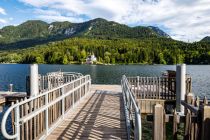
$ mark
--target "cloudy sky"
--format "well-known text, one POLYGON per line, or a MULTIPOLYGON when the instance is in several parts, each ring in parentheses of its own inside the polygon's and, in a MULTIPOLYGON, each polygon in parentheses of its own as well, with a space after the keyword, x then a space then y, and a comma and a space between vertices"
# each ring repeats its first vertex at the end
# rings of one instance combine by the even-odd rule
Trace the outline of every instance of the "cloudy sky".
POLYGON ((193 42, 194 41, 198 41, 206 36, 210 36, 210 0, 0 0, 0 28, 7 25, 17 25, 27 20, 34 19, 39 19, 43 20, 47 22, 58 21, 83 22, 97 17, 103 18, 132 26, 137 26, 141 25, 146 26, 152 25, 153 26, 157 26, 163 30, 170 35, 174 39, 193 42))

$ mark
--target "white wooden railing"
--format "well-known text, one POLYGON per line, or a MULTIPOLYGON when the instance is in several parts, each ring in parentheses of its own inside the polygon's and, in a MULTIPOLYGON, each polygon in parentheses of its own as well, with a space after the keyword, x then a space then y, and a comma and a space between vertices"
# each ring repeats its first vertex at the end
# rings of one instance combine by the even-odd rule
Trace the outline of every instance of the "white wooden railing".
MULTIPOLYGON (((80 74, 82 73, 70 72, 64 72, 58 71, 56 72, 50 72, 45 75, 41 75, 40 73, 38 78, 39 84, 38 82, 39 89, 39 93, 42 93, 52 89, 69 82, 78 78, 84 75, 80 74)), ((30 89, 30 76, 27 76, 26 79, 26 91, 29 95, 30 89)))
MULTIPOLYGON (((176 77, 143 77, 138 76, 134 77, 127 77, 128 81, 132 86, 132 89, 135 96, 139 99, 155 99, 172 100, 176 100, 176 77)), ((187 94, 192 92, 192 78, 188 75, 186 75, 186 92, 187 94)))
POLYGON ((141 127, 142 129, 141 122, 141 114, 140 110, 137 105, 135 98, 134 94, 133 96, 133 91, 131 90, 132 86, 129 83, 126 77, 127 76, 123 76, 121 82, 123 97, 125 109, 126 119, 127 129, 128 135, 128 139, 141 140, 142 134, 142 132, 141 127))
MULTIPOLYGON (((71 81, 52 89, 42 93, 34 97, 29 98, 16 103, 11 105, 11 106, 5 113, 2 120, 1 130, 3 135, 6 139, 15 139, 17 140, 22 139, 26 140, 31 139, 45 139, 58 125, 65 117, 69 110, 79 103, 82 98, 86 96, 89 92, 91 84, 91 80, 90 75, 83 76, 81 75, 71 81), (11 113, 12 118, 14 122, 13 125, 14 127, 12 135, 8 134, 6 130, 7 123, 8 117, 11 113)), ((64 74, 70 74, 69 72, 64 74)))
POLYGON ((45 75, 39 75, 39 90, 40 92, 44 92, 46 91, 54 88, 69 82, 78 78, 84 75, 80 74, 82 73, 68 72, 63 72, 59 71, 57 72, 52 72, 48 73, 45 75))

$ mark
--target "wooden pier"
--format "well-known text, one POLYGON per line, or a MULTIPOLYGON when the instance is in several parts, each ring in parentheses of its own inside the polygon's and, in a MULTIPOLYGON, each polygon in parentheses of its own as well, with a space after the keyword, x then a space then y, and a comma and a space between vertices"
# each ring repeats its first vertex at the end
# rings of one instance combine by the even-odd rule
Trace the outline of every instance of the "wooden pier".
POLYGON ((80 103, 76 108, 69 112, 68 116, 63 121, 47 138, 47 140, 60 139, 66 140, 73 139, 127 139, 127 134, 124 110, 122 95, 121 86, 119 85, 91 85, 91 93, 82 101, 80 103))
POLYGON ((21 101, 19 100, 26 98, 24 97, 28 97, 27 96, 25 92, 16 92, 4 91, 0 91, 0 105, 5 103, 6 104, 11 104, 11 102, 16 102, 14 101, 18 100, 21 101))
POLYGON ((34 88, 40 92, 31 92, 30 97, 12 104, 10 108, 5 112, 1 126, 2 133, 7 139, 26 140, 41 139, 39 140, 70 139, 127 139, 142 140, 142 122, 141 114, 147 114, 147 121, 152 121, 152 133, 151 135, 153 140, 165 140, 167 131, 172 131, 170 135, 174 140, 178 139, 179 129, 183 131, 182 137, 186 140, 208 140, 210 136, 210 106, 206 97, 201 103, 199 97, 194 98, 191 90, 192 79, 186 75, 185 65, 178 67, 176 77, 130 77, 122 76, 121 85, 92 85, 90 75, 86 75, 67 73, 60 73, 61 77, 57 78, 55 73, 41 79, 44 80, 38 80, 38 74, 37 74, 36 84, 32 84, 34 76, 30 78, 30 85, 34 86, 30 91, 34 88), (10 113, 13 124, 13 134, 8 134, 6 130, 6 123, 10 113), (172 127, 171 129, 166 131, 166 124, 172 127), (179 125, 184 126, 180 129, 179 125), (42 88, 40 89, 40 84, 42 88))

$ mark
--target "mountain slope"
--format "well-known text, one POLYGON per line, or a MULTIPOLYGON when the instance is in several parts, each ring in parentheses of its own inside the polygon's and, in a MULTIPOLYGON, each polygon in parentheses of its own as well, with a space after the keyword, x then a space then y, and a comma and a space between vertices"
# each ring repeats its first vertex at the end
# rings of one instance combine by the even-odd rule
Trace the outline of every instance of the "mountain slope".
MULTIPOLYGON (((156 31, 158 30, 153 30, 153 28, 145 27, 140 26, 131 28, 126 25, 120 24, 116 22, 110 21, 110 22, 103 19, 98 18, 87 22, 82 24, 86 24, 86 26, 85 30, 82 31, 82 35, 80 32, 80 35, 88 37, 99 38, 137 38, 156 37, 167 37, 169 36, 165 33, 165 34, 158 34, 160 33, 156 31), (166 34, 167 36, 165 36, 166 34)), ((164 31, 160 32, 162 33, 164 31)))
POLYGON ((8 26, 0 29, 0 41, 1 49, 3 45, 3 47, 7 48, 7 46, 13 46, 17 44, 23 48, 31 44, 36 44, 53 40, 58 40, 71 37, 77 37, 100 38, 105 39, 128 38, 137 38, 135 39, 159 37, 169 38, 169 35, 168 35, 157 27, 151 27, 153 26, 145 27, 141 26, 135 27, 131 27, 111 21, 108 21, 104 19, 98 18, 96 19, 81 23, 59 22, 54 22, 49 24, 45 22, 38 20, 31 20, 23 23, 17 26, 8 26))
POLYGON ((151 26, 147 26, 159 35, 161 36, 170 38, 170 36, 166 33, 157 27, 151 26))
POLYGON ((210 44, 210 36, 207 36, 200 41, 202 42, 209 42, 210 44))

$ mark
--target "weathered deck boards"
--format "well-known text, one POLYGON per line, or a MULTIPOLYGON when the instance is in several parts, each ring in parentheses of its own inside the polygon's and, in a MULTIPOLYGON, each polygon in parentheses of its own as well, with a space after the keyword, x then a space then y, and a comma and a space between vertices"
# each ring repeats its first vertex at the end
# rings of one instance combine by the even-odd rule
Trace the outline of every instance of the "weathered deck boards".
POLYGON ((125 120, 123 101, 122 97, 121 88, 119 85, 92 85, 91 92, 90 96, 86 97, 76 108, 69 113, 69 117, 65 118, 63 122, 48 136, 47 140, 58 139, 127 139, 127 134, 125 120))

